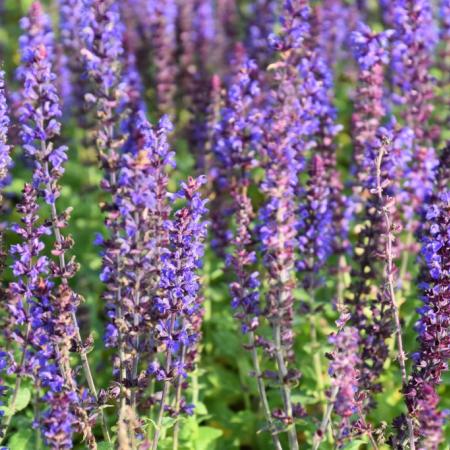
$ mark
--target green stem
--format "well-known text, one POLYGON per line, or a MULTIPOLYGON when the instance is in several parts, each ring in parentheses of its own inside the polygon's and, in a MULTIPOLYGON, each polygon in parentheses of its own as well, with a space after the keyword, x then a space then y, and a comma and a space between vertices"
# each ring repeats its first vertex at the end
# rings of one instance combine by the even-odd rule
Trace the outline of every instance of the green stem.
MULTIPOLYGON (((175 404, 174 410, 178 417, 176 422, 174 426, 173 437, 173 450, 178 450, 179 441, 180 423, 179 419, 180 411, 179 411, 181 399, 182 387, 182 376, 179 374, 176 385, 175 404)), ((186 349, 183 344, 181 352, 181 367, 183 366, 185 358, 186 349)))
POLYGON ((317 450, 322 442, 325 435, 327 429, 329 428, 331 415, 334 408, 334 404, 339 390, 339 386, 335 386, 332 392, 326 409, 324 413, 320 428, 319 427, 319 432, 315 434, 314 439, 313 446, 313 450, 317 450))
POLYGON ((275 354, 277 365, 278 375, 284 408, 284 411, 287 417, 291 419, 294 422, 288 426, 287 431, 290 450, 299 450, 293 413, 291 398, 291 390, 286 381, 286 377, 288 373, 283 353, 281 342, 281 328, 278 320, 273 325, 273 337, 275 345, 275 354))
MULTIPOLYGON (((403 344, 402 332, 399 307, 397 302, 395 289, 393 251, 393 225, 388 207, 384 206, 385 202, 381 178, 381 168, 383 158, 387 150, 384 144, 380 150, 376 161, 377 183, 377 193, 380 206, 380 211, 384 219, 386 238, 385 249, 386 265, 385 269, 386 275, 386 281, 390 299, 393 310, 397 339, 398 353, 398 359, 401 371, 402 384, 405 389, 408 383, 406 367, 406 357, 403 344)), ((410 446, 410 450, 415 450, 415 439, 413 422, 409 413, 406 416, 410 446)))
MULTIPOLYGON (((74 327, 76 338, 81 350, 80 353, 80 357, 83 369, 90 391, 96 401, 98 400, 98 393, 93 378, 92 373, 88 359, 82 343, 82 339, 78 322, 75 311, 71 311, 71 315, 72 323, 74 327)), ((59 227, 57 226, 58 216, 54 201, 51 205, 51 212, 52 226, 56 242, 60 247, 62 243, 62 236, 59 227)), ((109 443, 111 442, 107 426, 106 417, 102 408, 100 412, 101 425, 104 439, 109 443)), ((66 266, 64 253, 59 254, 59 263, 62 274, 66 271, 66 266)), ((45 171, 48 178, 50 178, 49 162, 45 162, 45 171)), ((46 144, 42 140, 41 144, 44 155, 46 152, 46 144)), ((47 189, 51 189, 53 187, 47 182, 47 189)), ((62 282, 67 284, 67 280, 63 277, 62 282)))
MULTIPOLYGON (((164 382, 156 424, 155 431, 154 435, 151 450, 157 450, 159 440, 161 432, 164 411, 170 389, 170 381, 167 377, 169 373, 172 363, 172 353, 167 346, 166 355, 166 362, 165 369, 166 379, 164 382)), ((172 314, 170 325, 170 335, 172 336, 174 331, 175 323, 175 318, 172 314)))
POLYGON ((272 441, 276 450, 282 450, 281 444, 278 437, 276 428, 272 418, 271 412, 266 393, 265 385, 263 380, 257 351, 255 343, 255 336, 253 331, 249 331, 249 345, 252 350, 252 357, 258 388, 259 395, 266 421, 271 435, 272 441))

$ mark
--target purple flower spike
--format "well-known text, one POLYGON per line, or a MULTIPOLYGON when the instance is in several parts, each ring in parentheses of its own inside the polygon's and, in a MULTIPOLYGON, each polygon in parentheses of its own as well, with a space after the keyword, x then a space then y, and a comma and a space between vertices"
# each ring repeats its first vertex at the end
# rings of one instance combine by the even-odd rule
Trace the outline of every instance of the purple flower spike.
POLYGON ((22 362, 13 369, 18 377, 29 376, 46 391, 42 401, 48 406, 40 421, 42 434, 47 445, 54 450, 72 448, 72 436, 79 423, 75 410, 78 399, 75 386, 70 385, 68 350, 63 344, 71 341, 75 335, 70 314, 74 299, 63 295, 63 286, 57 296, 54 290, 54 279, 50 271, 50 261, 42 253, 44 246, 41 240, 42 236, 51 232, 48 228, 37 224, 39 207, 37 201, 37 191, 29 184, 24 187, 22 203, 17 207, 21 217, 22 225, 15 226, 14 231, 21 237, 21 243, 10 247, 14 262, 12 268, 17 281, 10 283, 8 294, 8 305, 11 315, 10 335, 20 346, 24 356, 22 362), (65 390, 70 397, 70 401, 59 402, 65 390))
POLYGON ((359 367, 361 362, 358 354, 359 342, 359 332, 355 327, 345 326, 329 338, 329 342, 333 345, 333 352, 330 354, 331 360, 329 368, 329 373, 332 379, 332 388, 334 400, 334 410, 337 415, 341 417, 341 422, 339 426, 339 440, 344 439, 350 433, 352 428, 351 417, 358 411, 358 407, 359 367))
POLYGON ((177 48, 176 35, 176 24, 178 9, 176 0, 147 0, 147 13, 150 19, 151 27, 150 44, 152 48, 153 58, 156 70, 155 80, 156 84, 156 107, 163 113, 172 112, 174 107, 174 98, 176 87, 177 66, 175 61, 177 48))
POLYGON ((155 397, 159 399, 159 418, 153 444, 156 450, 163 415, 167 408, 175 416, 183 412, 190 414, 193 408, 187 405, 181 392, 189 386, 185 380, 187 373, 193 371, 199 336, 201 319, 203 314, 202 298, 200 294, 200 281, 198 273, 204 253, 204 242, 207 232, 207 225, 203 218, 207 211, 205 205, 206 201, 202 198, 199 190, 206 180, 203 176, 197 179, 190 178, 187 182, 182 184, 182 189, 171 198, 175 200, 185 201, 185 206, 175 212, 174 218, 165 222, 164 226, 168 234, 168 241, 161 257, 162 268, 160 282, 161 295, 154 298, 153 315, 155 319, 155 343, 161 350, 160 355, 164 355, 162 364, 154 363, 150 365, 147 373, 157 380, 164 380, 162 391, 157 393, 155 397), (167 395, 170 384, 176 385, 177 393, 173 410, 169 405, 167 395))
POLYGON ((8 174, 12 161, 10 155, 11 148, 8 144, 8 132, 10 121, 8 113, 8 106, 6 102, 5 92, 4 77, 5 75, 3 71, 0 71, 0 189, 3 189, 8 182, 8 174))
POLYGON ((385 65, 388 61, 388 54, 386 49, 389 39, 392 35, 391 31, 375 34, 366 24, 360 23, 357 30, 351 34, 351 40, 354 56, 359 66, 359 78, 354 110, 352 119, 354 146, 354 168, 359 184, 364 184, 369 169, 364 164, 365 145, 373 140, 380 125, 385 112, 383 101, 383 89, 385 65))
POLYGON ((330 189, 326 175, 324 161, 320 156, 314 155, 311 162, 311 166, 309 172, 309 180, 304 195, 304 199, 300 207, 298 223, 298 241, 300 253, 300 258, 297 262, 297 269, 302 274, 304 289, 314 289, 320 281, 315 277, 323 267, 332 252, 333 246, 333 211, 330 204, 330 189))
POLYGON ((33 183, 36 188, 42 189, 45 202, 53 206, 60 194, 57 182, 64 172, 64 164, 67 159, 67 146, 55 147, 54 142, 59 135, 61 126, 60 122, 61 112, 60 102, 55 83, 56 76, 52 70, 54 44, 53 37, 48 17, 44 13, 39 2, 34 2, 32 6, 28 17, 22 19, 21 23, 24 33, 20 40, 21 58, 21 65, 18 71, 19 80, 23 83, 22 100, 22 105, 19 111, 22 128, 21 136, 23 141, 23 146, 29 156, 34 162, 35 167, 33 177, 33 183))
POLYGON ((83 116, 83 101, 87 86, 86 81, 83 76, 83 66, 80 53, 83 46, 82 42, 83 0, 58 0, 59 14, 59 23, 61 38, 61 47, 59 52, 60 66, 64 73, 60 73, 60 78, 67 83, 67 87, 59 92, 63 100, 65 111, 73 111, 76 115, 81 125, 85 125, 85 120, 83 116))
POLYGON ((419 350, 414 356, 414 369, 408 385, 405 389, 405 394, 409 411, 419 422, 418 433, 423 447, 432 450, 437 450, 443 440, 442 429, 444 422, 444 414, 438 410, 439 397, 436 390, 442 381, 442 374, 448 370, 448 361, 450 357, 450 303, 450 291, 448 282, 450 275, 450 192, 448 191, 450 152, 446 148, 442 160, 442 169, 438 174, 438 180, 442 181, 443 190, 437 192, 432 202, 425 209, 422 246, 422 256, 424 263, 424 269, 422 285, 424 306, 419 309, 420 318, 416 326, 420 346, 419 350))
POLYGON ((151 345, 152 327, 148 322, 147 311, 151 309, 151 298, 157 294, 159 281, 161 276, 161 258, 168 239, 168 234, 164 226, 170 215, 170 208, 166 202, 168 178, 166 166, 174 165, 173 154, 167 142, 167 135, 171 130, 171 126, 166 117, 162 118, 157 128, 153 129, 142 111, 135 115, 132 151, 123 153, 119 162, 118 183, 113 209, 106 223, 111 227, 114 222, 117 232, 112 239, 100 240, 105 249, 104 263, 101 277, 108 287, 104 295, 106 301, 107 315, 111 320, 106 329, 105 342, 108 347, 119 347, 119 325, 121 330, 120 343, 127 367, 127 376, 135 382, 140 370, 139 361, 146 362, 151 345), (120 286, 122 297, 117 296, 117 286, 120 286), (120 266, 117 265, 115 254, 120 258, 120 266))
POLYGON ((95 81, 101 91, 97 93, 99 97, 111 94, 111 89, 117 86, 120 77, 121 59, 123 52, 122 40, 124 30, 120 20, 118 4, 111 0, 83 0, 84 5, 83 12, 82 35, 84 46, 82 50, 82 55, 86 70, 90 78, 95 81))
MULTIPOLYGON (((396 0, 393 4, 393 22, 395 31, 392 54, 392 77, 396 102, 402 105, 402 115, 406 125, 413 130, 415 137, 415 146, 413 162, 407 178, 407 189, 410 197, 408 202, 411 206, 411 211, 406 213, 411 217, 421 214, 422 205, 431 194, 433 185, 433 176, 437 161, 435 151, 432 145, 433 137, 436 133, 430 125, 429 120, 433 110, 434 88, 434 81, 430 71, 432 64, 433 52, 437 42, 437 30, 434 23, 431 0, 396 0)), ((418 226, 418 222, 410 219, 409 232, 414 233, 418 226)))

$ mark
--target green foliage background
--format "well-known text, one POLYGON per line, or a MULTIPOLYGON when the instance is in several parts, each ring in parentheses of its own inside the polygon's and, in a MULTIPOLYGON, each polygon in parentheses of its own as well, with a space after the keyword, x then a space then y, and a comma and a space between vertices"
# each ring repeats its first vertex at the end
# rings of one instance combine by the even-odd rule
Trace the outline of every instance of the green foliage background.
MULTIPOLYGON (((252 370, 248 354, 243 348, 239 325, 232 317, 228 292, 229 278, 224 270, 224 263, 208 250, 203 270, 205 306, 206 310, 203 333, 202 354, 199 366, 193 377, 189 394, 197 407, 195 416, 183 420, 181 438, 183 450, 269 450, 271 445, 268 433, 264 433, 264 419, 259 411, 256 382, 248 375, 252 370)), ((63 125, 63 138, 70 147, 69 157, 62 183, 63 187, 60 208, 73 206, 73 214, 69 229, 75 240, 74 252, 82 268, 73 282, 77 291, 87 299, 79 311, 84 336, 93 331, 96 347, 89 356, 94 369, 97 386, 106 387, 111 379, 111 356, 101 344, 104 327, 103 305, 101 299, 102 286, 98 278, 101 262, 98 248, 92 244, 96 233, 103 231, 103 218, 98 205, 103 199, 98 186, 102 175, 95 163, 94 148, 86 147, 83 134, 72 119, 63 125)), ((297 315, 295 320, 297 364, 303 374, 301 385, 294 397, 294 401, 300 401, 308 410, 309 418, 298 422, 300 448, 307 448, 321 415, 324 399, 316 369, 314 355, 319 355, 322 365, 324 388, 328 385, 326 352, 328 348, 327 337, 335 329, 334 322, 336 316, 331 304, 336 291, 336 280, 331 275, 313 300, 302 290, 295 292, 298 298, 312 303, 320 312, 315 314, 297 315), (310 342, 310 329, 313 320, 318 330, 317 345, 310 342)), ((6 0, 0 28, 0 57, 11 80, 18 63, 17 40, 19 33, 18 20, 27 10, 32 0, 6 0)), ((369 418, 374 424, 390 426, 392 419, 405 410, 399 389, 402 382, 393 350, 382 377, 384 390, 378 399, 378 407, 369 418)), ((33 399, 30 387, 25 385, 21 390, 18 403, 18 412, 13 419, 11 436, 8 443, 11 450, 36 450, 45 447, 36 441, 36 435, 32 428, 33 414, 33 399)), ((340 67, 336 103, 339 110, 340 122, 347 126, 339 136, 339 162, 344 178, 348 176, 351 148, 348 126, 351 113, 350 93, 352 89, 352 80, 345 77, 345 67, 340 67)), ((411 282, 403 289, 402 307, 407 351, 412 352, 416 348, 414 326, 417 317, 415 311, 419 303, 419 294, 414 286, 414 278, 417 271, 411 262, 411 282)), ((192 172, 194 160, 189 153, 187 143, 180 135, 174 134, 172 141, 177 151, 178 170, 172 176, 171 189, 175 190, 177 181, 192 172)), ((14 151, 15 165, 12 184, 8 189, 8 199, 13 204, 17 199, 25 182, 30 180, 30 171, 23 162, 21 149, 16 147, 14 151)), ((450 408, 450 374, 446 373, 440 390, 443 408, 450 408)), ((368 448, 363 437, 348 444, 347 450, 368 448)), ((274 386, 269 392, 269 398, 277 403, 278 391, 274 386)), ((161 449, 171 449, 171 437, 162 441, 161 449)), ((187 112, 181 111, 179 115, 179 129, 187 117, 187 112)), ((13 220, 17 218, 13 210, 6 219, 13 220)), ((321 447, 325 450, 334 447, 325 442, 321 447)), ((447 426, 447 439, 450 443, 450 428, 447 426)), ((169 419, 166 424, 169 429, 173 424, 169 419)), ((436 71, 435 76, 439 78, 443 75, 436 71)), ((116 420, 110 415, 111 425, 116 420)), ((152 422, 146 424, 151 430, 152 422)))

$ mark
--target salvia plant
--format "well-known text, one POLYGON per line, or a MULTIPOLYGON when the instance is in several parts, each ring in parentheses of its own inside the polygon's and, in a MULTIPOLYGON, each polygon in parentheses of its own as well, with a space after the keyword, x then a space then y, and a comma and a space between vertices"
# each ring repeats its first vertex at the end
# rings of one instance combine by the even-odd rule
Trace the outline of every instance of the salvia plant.
POLYGON ((0 1, 0 344, 0 450, 114 450, 347 449, 444 450, 449 448, 450 270, 450 61, 450 5, 448 0, 316 0, 37 0, 22 2, 0 1))

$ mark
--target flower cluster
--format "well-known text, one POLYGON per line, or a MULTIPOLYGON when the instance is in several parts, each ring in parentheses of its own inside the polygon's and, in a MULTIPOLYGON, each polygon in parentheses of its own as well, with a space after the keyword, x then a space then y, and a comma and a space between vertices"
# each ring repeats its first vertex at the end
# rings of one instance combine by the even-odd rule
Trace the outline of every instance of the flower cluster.
MULTIPOLYGON (((28 184, 24 187, 22 203, 18 207, 22 224, 14 227, 14 231, 20 236, 22 242, 11 247, 11 252, 14 257, 13 272, 17 280, 10 284, 8 295, 8 305, 13 321, 10 332, 15 341, 20 344, 22 355, 20 362, 9 370, 16 372, 18 379, 28 376, 33 378, 34 382, 47 391, 41 400, 47 407, 41 419, 40 424, 45 441, 52 449, 63 448, 72 448, 72 435, 77 424, 77 419, 74 413, 74 406, 78 401, 77 393, 69 388, 65 370, 68 362, 68 356, 60 346, 61 342, 69 340, 73 333, 70 315, 60 303, 61 298, 55 296, 53 277, 50 273, 50 260, 41 254, 45 247, 40 237, 51 232, 49 228, 38 224, 39 212, 36 189, 28 184), (72 398, 68 401, 67 395, 72 398)), ((72 307, 70 297, 67 307, 72 307)))
POLYGON ((333 346, 333 350, 329 357, 331 358, 329 369, 330 376, 332 377, 332 384, 334 408, 334 412, 341 417, 341 423, 339 427, 340 440, 350 433, 352 428, 350 420, 353 415, 357 412, 358 404, 358 399, 359 369, 361 362, 358 355, 359 337, 359 333, 356 328, 349 326, 343 326, 337 333, 330 336, 329 341, 333 346))
POLYGON ((352 118, 352 131, 355 147, 354 154, 355 174, 358 179, 358 186, 364 184, 369 169, 364 166, 365 147, 366 143, 370 143, 374 138, 385 112, 383 101, 383 90, 385 66, 388 62, 387 43, 393 32, 388 31, 377 34, 372 31, 367 25, 360 23, 357 30, 351 33, 351 42, 355 58, 359 67, 359 78, 354 111, 352 118))
POLYGON ((80 51, 82 47, 81 34, 83 2, 79 0, 59 0, 58 5, 59 9, 61 42, 62 52, 61 58, 69 73, 65 80, 68 85, 65 96, 62 91, 60 94, 64 101, 65 110, 73 110, 82 125, 84 121, 82 114, 83 110, 83 99, 86 88, 82 68, 80 51))
POLYGON ((272 54, 270 47, 268 48, 267 37, 273 33, 273 29, 276 21, 276 3, 271 0, 258 0, 249 5, 249 9, 248 13, 250 20, 246 36, 247 46, 251 58, 257 61, 260 66, 266 65, 269 61, 272 54))
MULTIPOLYGON (((420 213, 423 203, 431 194, 433 183, 433 175, 437 160, 434 149, 430 144, 434 133, 428 123, 433 110, 434 82, 430 72, 432 64, 432 54, 437 41, 437 32, 434 22, 431 2, 427 0, 416 1, 404 0, 393 2, 393 21, 395 29, 392 54, 392 78, 395 89, 395 101, 403 105, 403 117, 406 125, 414 131, 415 137, 415 153, 411 169, 408 175, 407 186, 410 197, 411 209, 409 217, 420 213)), ((418 225, 416 221, 411 221, 411 232, 415 231, 418 225)))
POLYGON ((172 111, 174 107, 175 82, 177 74, 177 67, 175 63, 176 51, 176 32, 177 2, 174 0, 149 0, 147 3, 147 10, 144 12, 150 17, 151 25, 150 41, 153 54, 156 73, 155 75, 156 91, 156 104, 159 110, 164 113, 172 111))
MULTIPOLYGON (((437 449, 443 438, 441 431, 444 420, 444 414, 437 409, 439 398, 435 390, 442 380, 442 373, 448 369, 448 359, 450 358, 448 329, 450 324, 449 297, 450 293, 448 282, 450 270, 450 241, 448 232, 449 226, 450 197, 447 184, 443 184, 444 189, 437 193, 433 203, 426 208, 425 216, 426 224, 422 245, 422 253, 426 270, 423 276, 422 288, 424 305, 419 311, 421 317, 417 324, 418 338, 420 346, 419 351, 413 356, 414 362, 414 370, 408 384, 405 389, 405 394, 409 411, 419 421, 420 425, 418 434, 425 448, 437 449)), ((448 183, 448 153, 448 149, 442 160, 443 168, 447 173, 444 183, 448 183)))
POLYGON ((333 211, 330 204, 330 189, 327 178, 323 159, 318 155, 313 155, 311 162, 311 166, 309 170, 309 180, 304 195, 304 200, 300 206, 298 226, 298 241, 301 258, 297 262, 297 269, 302 274, 304 287, 308 290, 314 290, 321 282, 316 276, 323 267, 333 250, 333 234, 332 230, 333 222, 333 211))
POLYGON ((175 213, 175 217, 164 224, 168 234, 168 243, 161 256, 162 264, 160 283, 161 295, 155 298, 153 307, 155 316, 159 318, 156 325, 155 336, 156 345, 160 350, 162 361, 155 360, 148 365, 147 373, 158 382, 164 380, 162 391, 154 396, 159 399, 159 420, 169 404, 168 394, 169 382, 178 387, 176 393, 172 414, 177 416, 180 412, 191 414, 193 406, 186 403, 182 396, 181 389, 187 387, 182 380, 193 367, 199 334, 198 322, 202 315, 202 306, 198 270, 203 254, 207 228, 203 217, 207 211, 199 190, 202 185, 206 181, 204 177, 196 179, 190 178, 187 182, 182 184, 182 190, 173 196, 173 200, 180 199, 187 201, 185 205, 175 213))
POLYGON ((14 302, 26 307, 29 323, 23 349, 24 355, 21 366, 25 364, 28 342, 30 338, 36 354, 32 369, 33 375, 47 391, 42 400, 49 405, 41 421, 44 437, 52 448, 71 448, 72 437, 75 427, 82 429, 89 447, 95 446, 90 421, 80 402, 78 388, 70 365, 69 350, 74 346, 83 352, 76 316, 76 310, 81 298, 68 286, 68 281, 77 272, 77 264, 72 260, 66 263, 65 254, 73 244, 72 238, 63 236, 60 230, 66 226, 70 214, 69 210, 58 215, 56 201, 60 195, 59 179, 64 172, 64 163, 67 158, 65 146, 54 147, 60 132, 61 107, 54 82, 56 75, 52 72, 53 52, 53 37, 48 20, 39 2, 34 2, 31 7, 29 16, 21 22, 24 33, 20 41, 21 47, 22 64, 18 72, 19 79, 23 82, 22 101, 19 118, 22 128, 23 147, 34 163, 33 186, 26 185, 23 196, 23 206, 21 210, 25 227, 16 229, 23 240, 23 244, 18 244, 11 249, 18 257, 13 269, 14 275, 31 282, 33 287, 13 292, 14 302), (34 257, 45 249, 39 238, 50 230, 49 226, 41 227, 36 225, 40 210, 37 201, 38 195, 50 206, 54 243, 52 253, 58 260, 58 264, 44 257, 37 258, 36 270, 32 269, 34 257), (66 410, 64 423, 57 417, 66 410))
MULTIPOLYGON (((162 118, 157 129, 153 129, 141 111, 135 118, 135 132, 133 136, 135 151, 123 153, 120 160, 116 195, 114 202, 118 212, 117 223, 117 233, 114 238, 117 250, 116 259, 120 260, 121 277, 120 282, 121 296, 111 287, 105 294, 107 313, 111 322, 107 327, 105 342, 108 347, 119 347, 122 353, 121 360, 117 362, 125 372, 125 377, 130 386, 136 387, 139 373, 139 361, 145 361, 152 352, 152 317, 149 312, 152 308, 152 299, 157 293, 161 275, 162 253, 168 237, 163 225, 169 219, 170 209, 166 202, 168 178, 165 167, 173 164, 173 155, 167 142, 167 135, 172 126, 166 117, 162 118), (120 344, 118 337, 122 335, 120 344)), ((102 280, 108 285, 117 286, 117 281, 114 277, 115 262, 111 260, 110 264, 105 264, 101 276, 102 280)))
POLYGON ((387 442, 394 448, 438 450, 445 439, 447 413, 439 407, 450 356, 450 192, 450 144, 445 145, 448 98, 449 1, 417 0, 313 0, 245 0, 56 0, 51 20, 38 0, 30 1, 29 13, 17 24, 3 23, 16 15, 12 1, 5 10, 0 0, 1 22, 10 37, 21 27, 18 70, 14 46, 0 45, 6 72, 0 71, 0 191, 17 210, 2 207, 0 262, 2 305, 0 363, 0 444, 13 448, 28 435, 31 422, 36 431, 36 447, 55 449, 119 447, 125 449, 260 447, 267 438, 239 432, 243 420, 249 427, 262 421, 274 450, 296 450, 311 443, 313 450, 333 444, 339 449, 360 435, 376 450, 387 442), (417 351, 408 356, 415 276, 423 303, 417 312, 417 351), (387 428, 379 414, 391 404, 406 411, 387 428), (96 258, 90 243, 96 230, 100 256, 96 258), (18 163, 13 168, 12 149, 16 143, 18 163), (75 253, 88 261, 81 271, 75 253), (69 229, 86 241, 75 244, 69 229), (419 261, 408 257, 422 246, 419 261), (87 306, 80 293, 89 290, 87 306), (92 362, 102 375, 94 378, 92 362))
MULTIPOLYGON (((376 157, 380 143, 377 132, 384 115, 383 98, 384 66, 387 61, 386 45, 390 33, 375 34, 365 24, 360 24, 357 30, 351 36, 355 57, 359 65, 359 78, 356 103, 352 119, 353 130, 355 183, 353 187, 352 209, 356 212, 357 224, 355 228, 357 240, 353 250, 355 264, 351 271, 351 284, 346 297, 352 315, 351 322, 359 331, 361 364, 360 373, 360 389, 366 397, 370 392, 377 392, 382 388, 377 380, 382 371, 384 362, 389 355, 386 340, 392 333, 390 300, 367 280, 377 280, 381 283, 381 268, 375 255, 383 253, 383 219, 378 212, 379 202, 372 192, 376 184, 376 157)), ((373 406, 373 402, 369 399, 366 406, 373 406)))
POLYGON ((4 72, 0 71, 0 188, 4 188, 8 181, 8 173, 11 165, 10 148, 8 144, 8 132, 10 121, 8 113, 8 107, 6 101, 5 93, 4 76, 5 76, 4 72))

